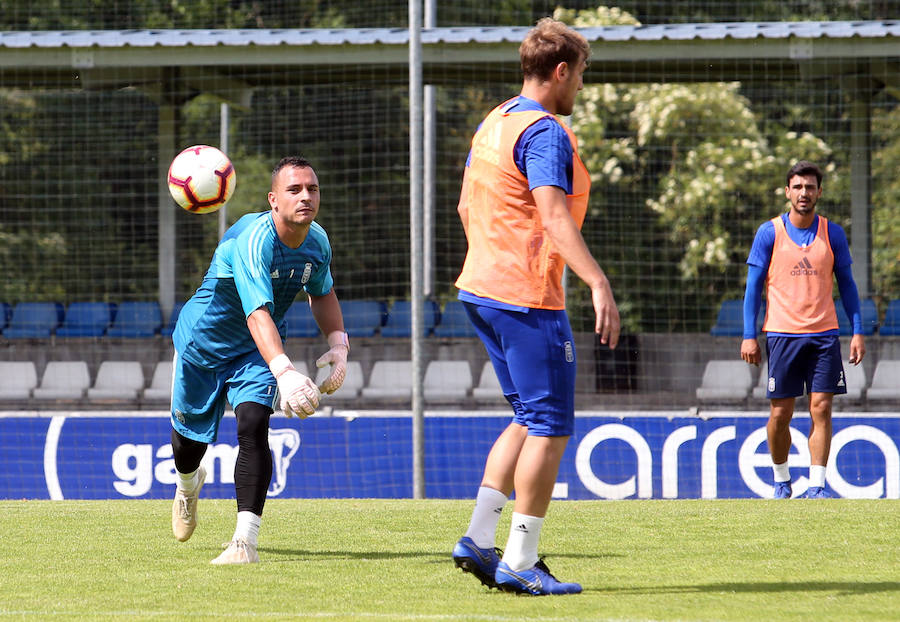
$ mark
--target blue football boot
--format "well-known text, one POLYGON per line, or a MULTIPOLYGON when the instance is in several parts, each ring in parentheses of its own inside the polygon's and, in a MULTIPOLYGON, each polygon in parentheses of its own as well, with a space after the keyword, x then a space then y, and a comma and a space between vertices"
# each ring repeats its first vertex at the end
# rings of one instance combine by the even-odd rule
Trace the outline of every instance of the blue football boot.
POLYGON ((774 499, 788 499, 792 496, 792 492, 791 481, 785 482, 775 482, 774 495, 774 499))
POLYGON ((464 571, 474 575, 485 585, 490 588, 498 587, 495 581, 495 572, 500 559, 501 550, 494 548, 479 548, 470 537, 463 537, 456 544, 452 554, 455 564, 464 571))
POLYGON ((582 586, 577 583, 564 583, 557 580, 550 572, 543 560, 539 560, 532 568, 520 571, 512 571, 508 565, 502 561, 498 564, 495 576, 496 585, 502 590, 519 594, 534 595, 551 595, 576 594, 582 592, 582 586))
POLYGON ((811 487, 807 489, 808 490, 799 497, 803 498, 812 499, 820 499, 831 498, 831 495, 826 491, 824 487, 811 487))

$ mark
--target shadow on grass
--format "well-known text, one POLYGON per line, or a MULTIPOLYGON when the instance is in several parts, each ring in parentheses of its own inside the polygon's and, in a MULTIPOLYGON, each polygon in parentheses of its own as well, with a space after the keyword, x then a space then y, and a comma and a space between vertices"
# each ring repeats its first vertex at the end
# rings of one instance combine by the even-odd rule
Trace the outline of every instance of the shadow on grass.
POLYGON ((817 592, 834 592, 842 596, 858 595, 885 592, 900 592, 900 582, 894 581, 857 582, 847 581, 811 581, 809 582, 732 582, 686 585, 665 585, 661 586, 592 588, 589 591, 611 595, 639 595, 705 593, 781 593, 796 592, 800 593, 817 592))
MULTIPOLYGON (((273 560, 282 562, 299 561, 313 559, 386 560, 395 559, 412 559, 417 558, 426 563, 448 563, 451 559, 452 546, 446 551, 339 551, 295 549, 264 547, 259 548, 259 554, 267 553, 280 556, 285 559, 273 560)), ((604 553, 585 554, 565 553, 558 554, 550 552, 546 558, 552 562, 552 558, 574 558, 583 559, 587 558, 598 559, 618 557, 624 557, 620 554, 604 553)))
POLYGON ((266 553, 280 556, 284 558, 279 560, 272 559, 271 561, 279 561, 283 562, 294 561, 303 561, 313 559, 325 560, 330 559, 365 560, 388 560, 392 559, 431 558, 433 562, 439 559, 449 558, 449 551, 446 556, 434 552, 414 551, 341 551, 313 550, 260 547, 258 550, 260 554, 266 553))

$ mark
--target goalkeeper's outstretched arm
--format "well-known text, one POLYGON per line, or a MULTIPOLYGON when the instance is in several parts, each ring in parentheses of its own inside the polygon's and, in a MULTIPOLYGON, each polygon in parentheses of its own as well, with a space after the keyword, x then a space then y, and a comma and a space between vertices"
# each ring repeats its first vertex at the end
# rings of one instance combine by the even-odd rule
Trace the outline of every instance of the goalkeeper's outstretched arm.
POLYGON ((280 335, 267 307, 263 306, 255 310, 247 319, 248 327, 257 347, 276 379, 281 397, 280 407, 288 417, 295 414, 301 417, 312 415, 319 404, 319 390, 311 379, 297 371, 285 353, 280 335))

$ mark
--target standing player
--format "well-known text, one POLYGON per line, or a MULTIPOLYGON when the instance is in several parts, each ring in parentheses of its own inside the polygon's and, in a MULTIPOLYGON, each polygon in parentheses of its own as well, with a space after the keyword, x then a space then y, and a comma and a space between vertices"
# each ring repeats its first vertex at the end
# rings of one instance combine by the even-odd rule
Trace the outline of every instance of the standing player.
POLYGON ((558 21, 545 17, 528 34, 519 49, 524 78, 521 94, 497 107, 484 120, 473 138, 458 209, 469 245, 462 272, 456 283, 468 314, 488 352, 505 396, 514 409, 513 420, 496 441, 488 457, 469 527, 452 552, 455 563, 490 587, 533 595, 579 593, 580 584, 558 582, 538 556, 539 537, 564 450, 574 429, 575 349, 560 279, 566 264, 590 286, 596 318, 595 329, 610 347, 616 347, 620 329, 619 315, 608 280, 589 251, 580 233, 588 202, 590 177, 577 153, 576 137, 554 115, 571 115, 591 50, 585 37, 558 21), (516 497, 510 532, 501 561, 493 545, 501 511, 514 490, 516 497))
POLYGON ((832 296, 834 274, 844 308, 853 325, 849 363, 859 365, 865 353, 859 298, 851 269, 852 261, 844 229, 814 212, 821 193, 822 171, 814 163, 799 161, 786 174, 785 194, 790 203, 790 211, 762 224, 757 231, 747 262, 749 266, 744 305, 744 330, 741 352, 742 360, 759 365, 761 356, 755 328, 764 283, 767 291, 767 310, 763 328, 767 335, 768 382, 767 396, 771 401, 770 417, 767 426, 768 443, 773 465, 776 499, 791 498, 792 488, 787 461, 791 445, 790 426, 796 397, 808 391, 811 422, 808 442, 810 459, 808 498, 825 498, 825 472, 832 436, 832 405, 834 395, 846 393, 839 338, 838 323, 832 296))
POLYGON ((268 440, 269 418, 280 394, 280 406, 287 416, 305 417, 314 413, 319 403, 320 391, 331 394, 343 384, 349 345, 330 270, 331 248, 325 231, 314 221, 320 205, 319 183, 311 164, 301 157, 282 158, 273 171, 268 200, 272 210, 244 216, 224 234, 199 289, 181 310, 173 336, 176 354, 172 400, 172 442, 177 478, 171 525, 178 541, 189 540, 196 526, 198 496, 207 473, 200 465, 208 444, 216 440, 226 401, 234 406, 239 447, 234 476, 238 512, 237 525, 230 545, 212 564, 258 563, 257 538, 273 465, 268 440), (311 310, 331 349, 316 362, 319 367, 332 364, 332 372, 319 388, 311 379, 295 370, 283 348, 283 317, 301 289, 308 293, 311 310))

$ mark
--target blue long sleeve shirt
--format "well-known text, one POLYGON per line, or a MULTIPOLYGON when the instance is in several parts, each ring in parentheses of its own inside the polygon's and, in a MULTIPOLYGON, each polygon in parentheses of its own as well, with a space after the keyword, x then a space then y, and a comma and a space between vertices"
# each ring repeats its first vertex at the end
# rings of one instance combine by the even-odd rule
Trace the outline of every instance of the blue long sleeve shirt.
MULTIPOLYGON (((744 326, 743 337, 747 339, 755 339, 757 335, 756 331, 757 319, 761 305, 762 294, 774 245, 775 235, 774 223, 767 221, 758 228, 747 262, 748 274, 743 309, 744 326)), ((828 226, 829 239, 834 257, 834 271, 842 303, 845 311, 850 319, 854 334, 862 334, 862 319, 858 291, 852 273, 852 261, 846 236, 841 226, 829 221, 828 226)), ((782 214, 786 230, 791 239, 799 245, 810 244, 815 237, 818 227, 818 215, 810 227, 802 229, 793 226, 786 214, 782 214)), ((839 334, 838 329, 821 333, 810 333, 806 335, 821 334, 839 334)), ((793 334, 769 333, 774 336, 807 336, 793 334)))

